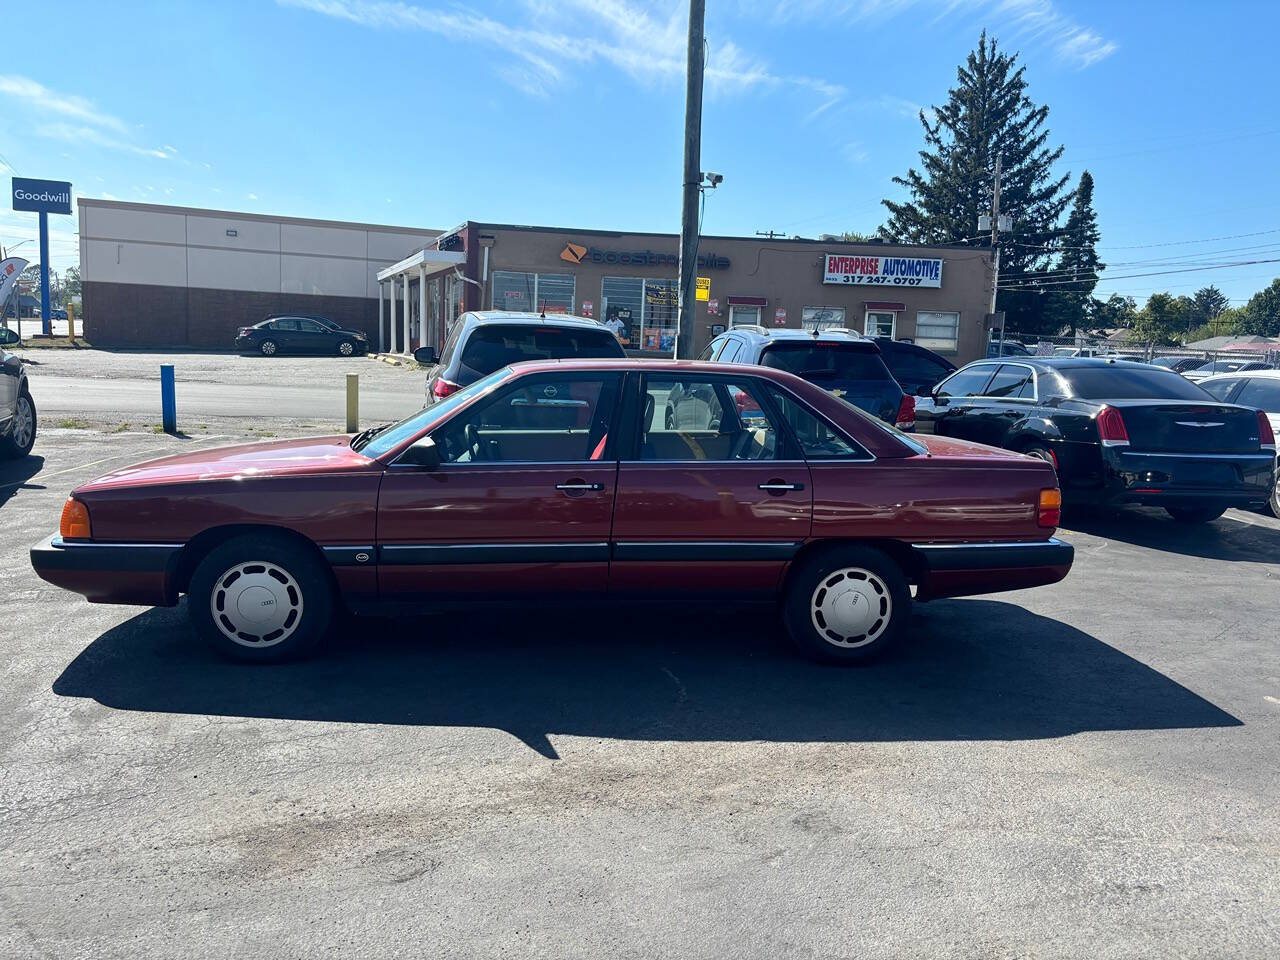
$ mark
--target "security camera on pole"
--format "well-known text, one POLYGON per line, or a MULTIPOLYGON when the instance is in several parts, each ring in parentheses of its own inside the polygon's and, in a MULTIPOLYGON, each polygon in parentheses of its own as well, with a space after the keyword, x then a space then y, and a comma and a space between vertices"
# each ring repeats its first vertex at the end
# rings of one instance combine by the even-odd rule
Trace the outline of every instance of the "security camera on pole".
POLYGON ((52 335, 52 311, 49 278, 49 258, 48 213, 71 215, 71 182, 38 180, 26 178, 12 177, 12 209, 16 211, 37 212, 39 217, 40 275, 42 331, 46 337, 52 335))

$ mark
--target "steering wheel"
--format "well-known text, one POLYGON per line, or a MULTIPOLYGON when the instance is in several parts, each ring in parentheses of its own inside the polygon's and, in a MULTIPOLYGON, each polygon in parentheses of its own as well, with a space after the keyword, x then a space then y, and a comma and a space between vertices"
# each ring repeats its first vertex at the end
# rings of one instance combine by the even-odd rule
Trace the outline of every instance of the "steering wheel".
POLYGON ((467 423, 464 429, 464 438, 470 452, 470 460, 474 462, 484 459, 484 450, 482 441, 477 428, 474 423, 467 423))

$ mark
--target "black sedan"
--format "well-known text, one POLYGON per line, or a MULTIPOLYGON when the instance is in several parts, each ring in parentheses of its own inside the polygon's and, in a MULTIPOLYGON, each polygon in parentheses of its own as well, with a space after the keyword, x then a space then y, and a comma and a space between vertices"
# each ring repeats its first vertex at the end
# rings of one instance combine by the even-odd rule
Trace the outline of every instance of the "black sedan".
POLYGON ((242 352, 256 352, 266 356, 290 353, 295 354, 318 354, 344 356, 362 355, 368 352, 368 340, 364 333, 338 327, 327 319, 301 316, 273 316, 252 326, 240 328, 235 341, 236 349, 242 352))
POLYGON ((1275 439, 1266 415, 1248 407, 1217 402, 1209 393, 1174 372, 1145 364, 1089 358, 1008 358, 973 362, 939 384, 917 402, 917 430, 981 442, 1025 453, 1054 463, 1068 504, 1109 504, 1132 503, 1164 507, 1176 520, 1204 523, 1221 515, 1227 507, 1265 505, 1274 487, 1275 439))

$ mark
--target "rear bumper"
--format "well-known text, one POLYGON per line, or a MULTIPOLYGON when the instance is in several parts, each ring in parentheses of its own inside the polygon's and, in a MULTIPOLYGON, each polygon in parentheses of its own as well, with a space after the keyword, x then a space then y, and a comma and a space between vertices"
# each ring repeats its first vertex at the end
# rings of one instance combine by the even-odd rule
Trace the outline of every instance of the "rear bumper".
POLYGON ((82 595, 91 602, 165 606, 176 603, 175 575, 182 544, 164 544, 103 543, 91 541, 65 541, 54 534, 30 549, 31 564, 36 574, 49 583, 82 595))
POLYGON ((248 350, 257 348, 257 344, 254 339, 247 337, 237 337, 235 341, 235 347, 239 350, 248 350))
POLYGON ((1034 587, 1061 581, 1069 572, 1074 559, 1074 548, 1069 544, 1053 538, 1042 541, 975 543, 915 543, 911 548, 922 563, 916 598, 922 600, 990 593, 1034 587))
POLYGON ((1259 506, 1266 503, 1275 485, 1275 454, 1268 452, 1253 454, 1178 454, 1132 451, 1124 447, 1114 447, 1103 450, 1104 482, 1095 502, 1111 504, 1130 503, 1143 505, 1214 504, 1228 506, 1259 506))

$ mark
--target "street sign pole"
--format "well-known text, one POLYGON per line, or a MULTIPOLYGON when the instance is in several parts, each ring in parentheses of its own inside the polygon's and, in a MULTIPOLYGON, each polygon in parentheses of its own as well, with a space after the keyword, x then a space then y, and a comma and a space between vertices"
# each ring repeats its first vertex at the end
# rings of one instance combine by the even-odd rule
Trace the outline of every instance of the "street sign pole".
POLYGON ((39 214, 40 280, 42 328, 45 336, 52 336, 52 311, 50 299, 49 262, 48 212, 41 210, 39 214))

